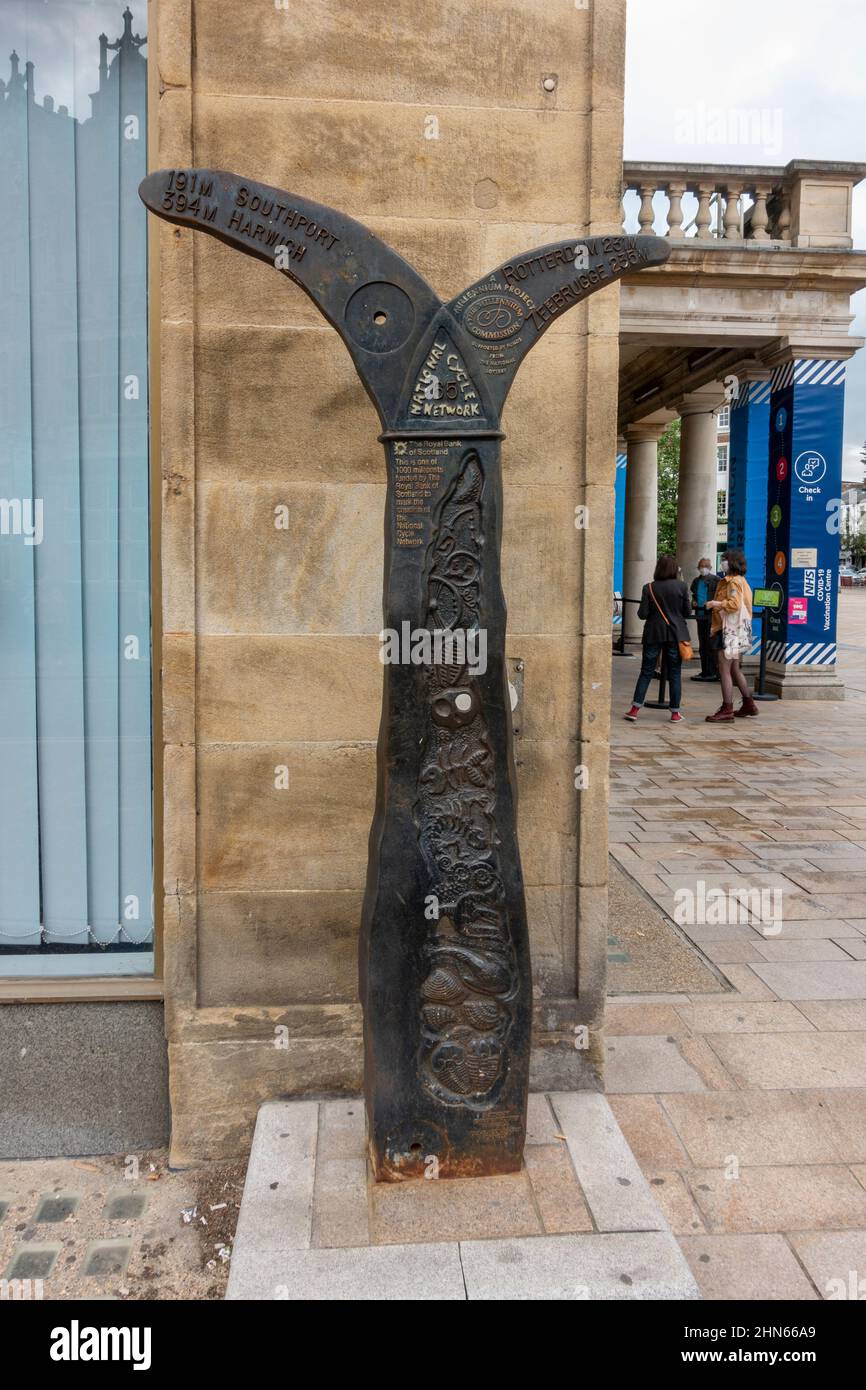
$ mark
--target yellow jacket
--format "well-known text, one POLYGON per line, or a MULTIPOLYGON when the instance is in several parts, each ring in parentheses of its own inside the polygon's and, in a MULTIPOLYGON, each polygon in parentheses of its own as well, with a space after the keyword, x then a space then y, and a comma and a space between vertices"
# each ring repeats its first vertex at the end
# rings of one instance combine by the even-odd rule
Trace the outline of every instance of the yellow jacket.
POLYGON ((744 576, 727 575, 720 580, 713 596, 714 601, 721 603, 721 607, 711 609, 711 635, 721 630, 725 612, 737 612, 744 604, 751 619, 752 613, 752 591, 744 576))

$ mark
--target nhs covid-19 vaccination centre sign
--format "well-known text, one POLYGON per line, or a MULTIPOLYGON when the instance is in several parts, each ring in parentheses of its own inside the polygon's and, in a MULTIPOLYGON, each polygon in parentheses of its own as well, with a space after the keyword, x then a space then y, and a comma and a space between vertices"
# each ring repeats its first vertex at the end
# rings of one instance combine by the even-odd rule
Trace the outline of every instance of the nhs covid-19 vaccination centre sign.
POLYGON ((781 600, 776 611, 767 613, 769 664, 779 666, 833 666, 836 660, 836 637, 845 361, 820 359, 797 359, 774 369, 770 405, 770 439, 767 502, 767 585, 778 589, 781 600))

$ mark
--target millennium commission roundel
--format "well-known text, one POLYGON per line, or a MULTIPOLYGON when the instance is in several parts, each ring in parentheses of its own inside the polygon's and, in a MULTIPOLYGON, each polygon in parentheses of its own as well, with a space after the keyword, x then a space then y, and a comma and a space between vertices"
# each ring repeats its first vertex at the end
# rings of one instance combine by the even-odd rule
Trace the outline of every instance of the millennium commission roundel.
POLYGON ((465 314, 464 321, 465 326, 474 336, 487 341, 500 341, 513 337, 523 326, 526 315, 525 307, 516 297, 504 292, 490 292, 479 297, 470 305, 465 314))

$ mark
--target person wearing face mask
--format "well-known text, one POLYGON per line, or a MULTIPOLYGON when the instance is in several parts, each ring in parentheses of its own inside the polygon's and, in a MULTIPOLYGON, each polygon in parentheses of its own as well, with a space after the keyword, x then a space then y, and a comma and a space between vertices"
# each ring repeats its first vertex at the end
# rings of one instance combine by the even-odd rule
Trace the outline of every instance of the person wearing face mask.
POLYGON ((746 579, 746 560, 741 550, 727 550, 721 561, 722 576, 713 597, 705 603, 711 614, 711 645, 717 656, 723 703, 714 714, 706 716, 706 722, 732 722, 734 718, 758 716, 758 707, 750 694, 746 679, 740 668, 740 660, 751 651, 752 591, 746 579), (743 696, 739 710, 733 710, 733 688, 735 684, 743 696))
POLYGON ((698 575, 691 583, 690 588, 693 614, 697 627, 701 668, 700 674, 690 677, 694 681, 714 681, 719 679, 714 653, 710 641, 711 613, 706 606, 708 601, 713 599, 718 582, 718 576, 713 572, 709 558, 703 557, 698 561, 698 575))

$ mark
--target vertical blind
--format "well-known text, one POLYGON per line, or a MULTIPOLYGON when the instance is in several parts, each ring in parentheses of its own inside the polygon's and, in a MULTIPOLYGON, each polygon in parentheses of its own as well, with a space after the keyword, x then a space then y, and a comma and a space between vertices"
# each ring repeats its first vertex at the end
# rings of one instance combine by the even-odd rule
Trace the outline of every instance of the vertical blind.
MULTIPOLYGON (((147 228, 136 187, 146 172, 146 62, 128 9, 119 40, 93 34, 92 114, 82 121, 48 97, 36 101, 37 63, 11 55, 9 79, 0 92, 0 263, 4 268, 0 307, 0 956, 0 977, 9 948, 133 948, 152 939, 151 707, 147 369, 147 228)), ((94 7, 83 5, 77 19, 93 21, 94 7)), ((55 31, 55 57, 62 56, 63 34, 55 31)))

